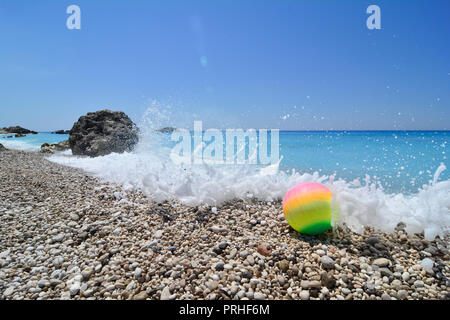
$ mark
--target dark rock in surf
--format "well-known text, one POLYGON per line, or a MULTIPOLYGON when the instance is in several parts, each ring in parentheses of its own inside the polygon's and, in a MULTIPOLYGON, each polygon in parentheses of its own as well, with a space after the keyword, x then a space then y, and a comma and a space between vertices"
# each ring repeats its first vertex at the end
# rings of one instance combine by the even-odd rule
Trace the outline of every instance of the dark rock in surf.
POLYGON ((70 131, 69 144, 73 155, 86 155, 92 157, 101 156, 113 153, 122 153, 126 151, 131 151, 138 141, 138 130, 136 126, 128 116, 122 112, 115 112, 108 110, 102 110, 95 112, 90 112, 83 116, 75 123, 70 131))
POLYGON ((43 153, 52 154, 56 152, 57 151, 62 151, 70 148, 68 139, 64 141, 60 142, 61 143, 53 144, 45 143, 41 145, 41 149, 40 152, 43 153))
POLYGON ((166 127, 156 130, 161 133, 171 133, 175 131, 176 129, 177 128, 169 127, 166 127))
POLYGON ((70 130, 58 130, 53 133, 57 134, 70 134, 70 130))
POLYGON ((7 150, 1 143, 0 146, 0 152, 5 151, 7 150))
POLYGON ((23 134, 21 135, 28 134, 38 134, 36 133, 38 132, 34 131, 20 127, 21 126, 11 126, 13 127, 3 128, 4 133, 5 132, 8 133, 23 134))

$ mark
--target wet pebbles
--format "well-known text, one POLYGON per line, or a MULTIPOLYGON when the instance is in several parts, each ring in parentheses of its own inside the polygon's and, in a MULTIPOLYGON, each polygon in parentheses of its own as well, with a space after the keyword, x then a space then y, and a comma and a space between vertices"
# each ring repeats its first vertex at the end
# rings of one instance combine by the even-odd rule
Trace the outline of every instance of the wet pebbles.
POLYGON ((42 154, 8 150, 0 153, 0 299, 104 299, 133 300, 156 299, 168 300, 177 299, 253 299, 340 300, 363 299, 389 300, 398 299, 448 299, 449 265, 448 238, 426 241, 421 234, 407 236, 400 224, 393 234, 379 233, 367 227, 364 234, 355 234, 344 227, 317 237, 303 236, 292 230, 284 220, 280 202, 234 201, 212 208, 206 206, 190 207, 174 202, 154 203, 139 192, 126 191, 115 185, 102 183, 81 171, 49 162, 42 154), (425 264, 421 265, 424 258, 432 259, 425 264))

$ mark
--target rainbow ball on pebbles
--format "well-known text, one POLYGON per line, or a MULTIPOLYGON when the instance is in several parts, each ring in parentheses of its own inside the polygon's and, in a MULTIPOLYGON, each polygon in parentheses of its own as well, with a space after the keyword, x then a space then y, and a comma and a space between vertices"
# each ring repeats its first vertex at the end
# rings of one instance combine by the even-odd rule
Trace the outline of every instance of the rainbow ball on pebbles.
POLYGON ((328 188, 321 184, 314 182, 305 182, 296 185, 287 192, 283 200, 283 209, 285 218, 291 227, 295 230, 303 234, 310 235, 316 235, 328 231, 332 226, 332 218, 333 214, 332 203, 333 194, 328 188))

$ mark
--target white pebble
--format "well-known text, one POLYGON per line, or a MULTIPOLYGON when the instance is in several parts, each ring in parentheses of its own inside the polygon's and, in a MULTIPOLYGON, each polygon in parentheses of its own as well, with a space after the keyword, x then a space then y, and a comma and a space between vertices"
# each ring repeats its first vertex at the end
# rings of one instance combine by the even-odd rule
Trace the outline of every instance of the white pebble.
POLYGON ((430 258, 426 258, 422 260, 421 265, 425 271, 429 272, 433 271, 432 269, 434 265, 433 259, 432 261, 430 258))

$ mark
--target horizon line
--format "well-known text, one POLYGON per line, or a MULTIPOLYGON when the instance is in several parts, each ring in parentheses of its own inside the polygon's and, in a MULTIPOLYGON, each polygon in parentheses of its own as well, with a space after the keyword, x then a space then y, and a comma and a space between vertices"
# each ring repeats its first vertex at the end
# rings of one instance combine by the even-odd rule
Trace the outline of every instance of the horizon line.
MULTIPOLYGON (((309 130, 307 129, 299 130, 295 130, 291 129, 285 130, 273 128, 269 129, 265 128, 261 128, 264 130, 279 130, 279 132, 450 132, 450 129, 364 129, 366 130, 358 129, 333 129, 329 130, 325 129, 313 129, 309 130)), ((53 133, 58 130, 53 130, 49 131, 35 131, 41 133, 53 133)), ((241 129, 243 128, 222 128, 218 130, 237 129, 241 129)), ((244 130, 254 129, 253 128, 243 129, 244 130)), ((173 128, 176 129, 184 129, 182 128, 173 128)), ((201 131, 203 132, 209 129, 207 129, 201 131)), ((216 128, 208 128, 211 129, 218 129, 216 128)), ((188 131, 194 131, 193 129, 188 131)), ((155 129, 156 131, 160 129, 155 129)), ((260 130, 259 128, 255 130, 260 130)), ((62 129, 57 129, 60 130, 62 129)), ((72 129, 67 129, 70 130, 72 129)))

